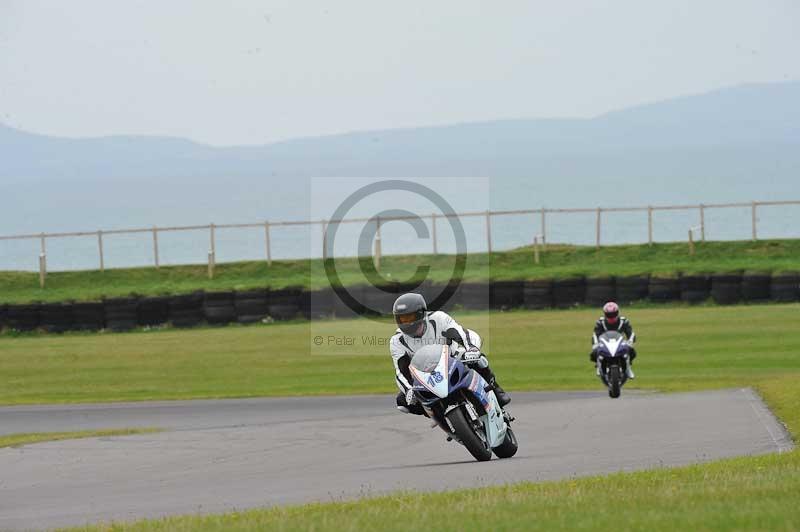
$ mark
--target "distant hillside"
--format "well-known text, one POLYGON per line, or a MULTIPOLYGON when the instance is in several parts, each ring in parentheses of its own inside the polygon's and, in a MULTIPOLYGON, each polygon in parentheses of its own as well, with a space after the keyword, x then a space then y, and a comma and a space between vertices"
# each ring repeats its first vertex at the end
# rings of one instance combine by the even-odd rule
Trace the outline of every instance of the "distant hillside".
POLYGON ((82 139, 66 139, 30 134, 0 125, 0 180, 7 182, 34 178, 52 180, 148 177, 177 178, 215 176, 238 177, 294 176, 458 176, 469 175, 592 178, 611 176, 691 178, 698 175, 728 177, 800 175, 800 81, 774 84, 748 85, 636 107, 588 119, 508 120, 399 130, 371 131, 295 140, 260 146, 216 148, 176 138, 120 136, 82 139))

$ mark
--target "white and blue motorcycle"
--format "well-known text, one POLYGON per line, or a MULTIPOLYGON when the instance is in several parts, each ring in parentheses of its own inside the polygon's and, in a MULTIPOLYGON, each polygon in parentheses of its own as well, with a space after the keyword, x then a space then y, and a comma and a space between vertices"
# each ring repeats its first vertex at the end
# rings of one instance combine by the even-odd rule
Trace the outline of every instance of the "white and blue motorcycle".
POLYGON ((510 458, 517 452, 517 440, 510 426, 513 418, 501 408, 492 388, 477 372, 466 365, 451 352, 450 346, 437 344, 421 347, 411 360, 410 371, 414 380, 413 389, 429 417, 448 434, 448 439, 463 444, 477 461, 489 461, 493 453, 499 458, 510 458))
POLYGON ((598 339, 598 343, 595 349, 597 356, 597 372, 602 382, 607 386, 609 395, 612 399, 620 397, 622 387, 627 380, 627 369, 630 362, 630 347, 623 334, 615 331, 609 331, 602 334, 598 339))

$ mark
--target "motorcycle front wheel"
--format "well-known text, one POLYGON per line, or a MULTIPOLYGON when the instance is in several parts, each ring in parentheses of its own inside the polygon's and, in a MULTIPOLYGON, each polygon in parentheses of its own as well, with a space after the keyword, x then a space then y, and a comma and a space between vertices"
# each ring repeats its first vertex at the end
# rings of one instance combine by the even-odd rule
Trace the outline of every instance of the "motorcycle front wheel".
POLYGON ((465 414, 463 406, 452 410, 446 414, 446 416, 454 429, 455 435, 477 461, 487 461, 491 459, 492 451, 484 439, 479 436, 469 419, 465 414))
POLYGON ((609 370, 609 394, 611 398, 619 398, 621 391, 621 370, 619 366, 612 366, 609 370))
POLYGON ((499 458, 509 458, 515 455, 518 449, 517 439, 511 428, 507 426, 505 438, 502 444, 494 448, 493 449, 495 455, 499 458))

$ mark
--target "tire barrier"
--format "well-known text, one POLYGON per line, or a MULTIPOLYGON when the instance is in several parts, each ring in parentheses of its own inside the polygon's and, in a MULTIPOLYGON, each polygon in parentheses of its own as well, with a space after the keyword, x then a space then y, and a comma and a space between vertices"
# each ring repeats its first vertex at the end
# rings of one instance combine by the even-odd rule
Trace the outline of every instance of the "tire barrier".
POLYGON ((72 330, 96 331, 105 328, 105 314, 103 304, 98 302, 88 302, 86 303, 74 303, 72 306, 72 330))
POLYGON ((681 294, 679 278, 657 277, 651 277, 648 286, 648 296, 651 301, 658 302, 667 302, 680 300, 681 294))
POLYGON ((523 304, 526 309, 544 309, 553 307, 553 290, 552 292, 553 282, 550 280, 533 280, 529 281, 525 281, 523 285, 523 304))
POLYGON ((586 278, 586 285, 585 303, 592 306, 601 306, 610 301, 616 301, 617 297, 616 288, 616 283, 614 277, 606 277, 602 278, 586 278))
POLYGON ((137 309, 137 322, 139 326, 156 326, 166 324, 169 320, 169 297, 163 296, 155 296, 141 299, 137 309))
POLYGON ((39 327, 40 319, 40 305, 35 303, 34 304, 12 305, 8 305, 6 317, 8 328, 19 331, 32 331, 39 327))
POLYGON ((636 301, 647 299, 648 295, 649 281, 649 276, 632 276, 628 277, 616 277, 616 301, 621 304, 629 304, 636 301))
POLYGON ((741 286, 742 276, 739 274, 716 274, 711 276, 711 294, 714 301, 721 305, 725 305, 738 303, 741 299, 741 286))
POLYGON ((485 283, 472 283, 468 282, 460 284, 453 298, 455 304, 460 305, 463 309, 470 310, 488 310, 490 303, 490 286, 485 283))
POLYGON ((586 286, 586 280, 582 277, 572 278, 557 280, 553 282, 553 298, 554 306, 558 308, 566 308, 578 305, 583 304, 585 300, 586 286))
POLYGON ((116 331, 126 331, 134 329, 137 325, 138 299, 133 297, 115 298, 107 299, 103 301, 106 328, 116 331))
POLYGON ((780 274, 772 276, 770 287, 770 300, 780 302, 792 302, 800 300, 800 274, 780 274))
POLYGON ((711 286, 709 277, 705 275, 686 275, 679 278, 680 289, 681 293, 681 300, 690 303, 699 303, 707 300, 710 296, 710 290, 711 286))
POLYGON ((227 291, 225 292, 206 292, 203 304, 203 314, 205 319, 209 324, 216 325, 227 324, 236 321, 237 317, 234 301, 234 291, 227 291))
POLYGON ((288 287, 288 288, 276 290, 269 292, 268 305, 268 315, 274 320, 278 321, 289 320, 297 318, 300 312, 300 295, 302 291, 299 287, 288 287))
POLYGON ((236 318, 239 323, 254 323, 259 322, 266 318, 268 310, 268 289, 254 289, 240 292, 235 292, 234 303, 236 318))
POLYGON ((496 281, 490 284, 489 297, 490 295, 489 305, 490 309, 501 310, 507 310, 522 307, 524 300, 523 285, 523 281, 496 281))
MULTIPOLYGON (((258 289, 169 296, 108 298, 101 302, 8 304, 0 306, 0 328, 22 331, 43 330, 49 332, 109 329, 115 331, 131 330, 137 326, 153 326, 171 322, 174 327, 191 327, 206 323, 213 324, 262 322, 267 317, 277 321, 297 318, 316 319, 354 317, 355 313, 342 302, 331 288, 308 292, 295 286, 278 290, 258 289)), ((776 275, 750 274, 687 275, 677 278, 638 276, 611 278, 575 278, 556 280, 498 281, 491 283, 463 282, 442 310, 460 308, 468 310, 507 309, 523 307, 529 309, 564 308, 582 304, 599 305, 609 300, 616 300, 623 304, 646 299, 655 302, 683 301, 693 303, 707 300, 709 296, 719 304, 756 301, 792 302, 800 300, 800 273, 785 273, 776 275)), ((388 315, 394 300, 399 294, 412 290, 423 294, 430 303, 444 290, 445 286, 426 283, 418 287, 398 283, 385 286, 386 291, 362 285, 348 288, 353 297, 388 315)))
POLYGON ((44 331, 54 333, 60 333, 73 329, 73 315, 71 303, 43 303, 40 309, 40 326, 44 331))
POLYGON ((204 293, 200 291, 191 294, 171 296, 168 303, 168 317, 170 322, 174 327, 181 328, 185 328, 197 326, 203 322, 205 318, 203 307, 204 297, 204 293))
POLYGON ((304 291, 301 293, 300 310, 302 316, 309 320, 316 320, 329 318, 333 316, 335 312, 334 303, 336 296, 331 288, 312 291, 304 291))
POLYGON ((771 276, 764 274, 746 274, 742 276, 741 289, 742 300, 749 302, 766 301, 770 299, 770 292, 771 276))

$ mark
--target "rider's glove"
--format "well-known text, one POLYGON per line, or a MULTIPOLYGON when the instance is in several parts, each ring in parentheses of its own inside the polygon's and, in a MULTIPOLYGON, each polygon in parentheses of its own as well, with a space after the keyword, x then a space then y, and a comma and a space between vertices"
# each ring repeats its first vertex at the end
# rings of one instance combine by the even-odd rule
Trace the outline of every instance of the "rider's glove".
POLYGON ((472 362, 476 362, 481 358, 482 354, 479 349, 475 347, 471 347, 464 352, 461 357, 463 362, 468 363, 472 362))
POLYGON ((413 389, 409 389, 406 393, 406 404, 410 406, 414 404, 418 403, 418 400, 413 389))

